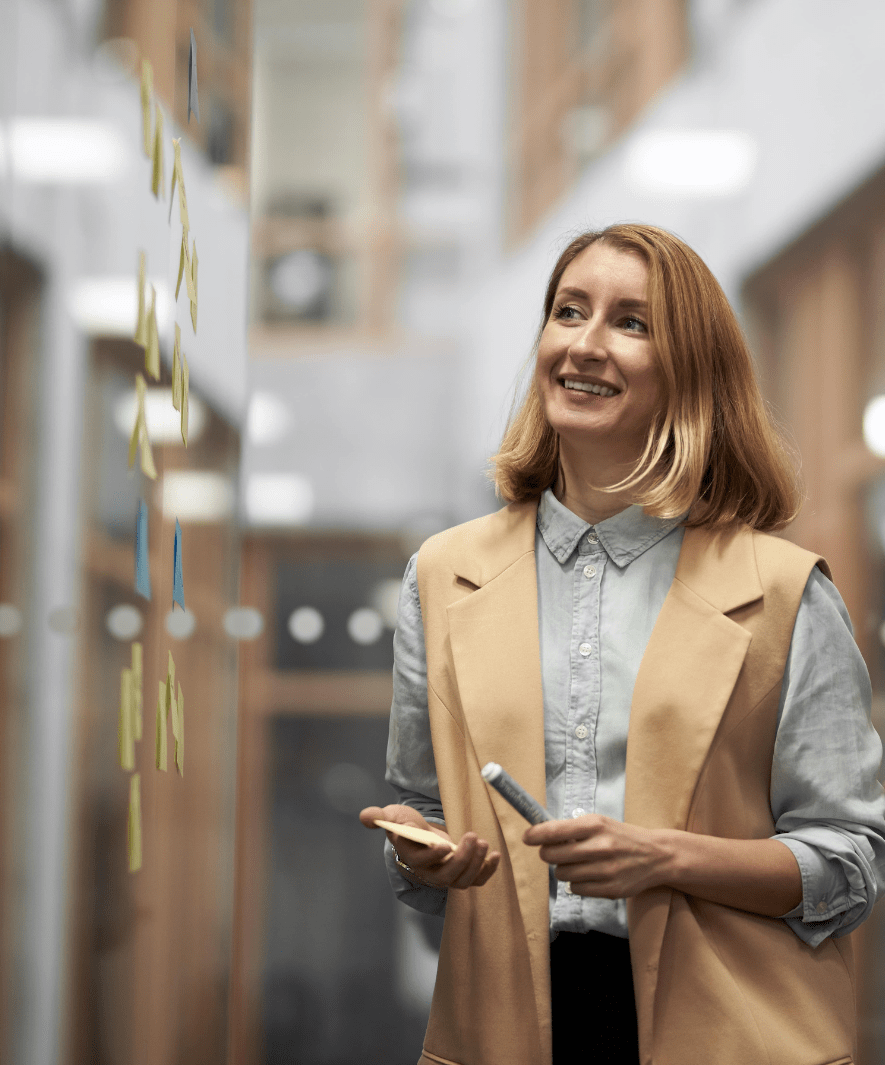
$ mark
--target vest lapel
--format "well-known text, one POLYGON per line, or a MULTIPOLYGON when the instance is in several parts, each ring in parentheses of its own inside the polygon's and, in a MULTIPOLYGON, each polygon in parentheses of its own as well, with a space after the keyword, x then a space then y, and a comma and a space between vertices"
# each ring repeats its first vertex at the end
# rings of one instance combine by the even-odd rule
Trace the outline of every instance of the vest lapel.
MULTIPOLYGON (((653 630, 637 676, 631 708, 626 757, 625 822, 650 827, 685 828, 695 788, 712 741, 736 683, 750 643, 750 633, 725 615, 760 598, 763 591, 757 570, 751 530, 743 528, 731 534, 717 536, 702 529, 686 529, 675 576, 653 630)), ((659 956, 673 892, 663 886, 627 899, 626 903, 641 1045, 650 1049, 659 956)))

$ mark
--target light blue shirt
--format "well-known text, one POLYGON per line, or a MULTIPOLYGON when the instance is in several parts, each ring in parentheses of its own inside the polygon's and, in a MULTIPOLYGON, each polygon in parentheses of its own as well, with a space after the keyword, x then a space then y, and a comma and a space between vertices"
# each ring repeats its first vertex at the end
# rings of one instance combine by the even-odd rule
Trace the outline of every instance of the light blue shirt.
MULTIPOLYGON (((633 689, 645 648, 674 577, 684 534, 679 521, 652 518, 635 504, 593 527, 571 512, 547 489, 540 497, 535 540, 540 645, 544 707, 547 808, 555 819, 595 812, 623 821, 626 745, 633 689), (599 651, 582 656, 584 643, 599 651)), ((884 748, 870 720, 871 685, 844 602, 832 582, 816 567, 812 568, 797 614, 782 687, 769 797, 778 839, 792 849, 802 873, 803 901, 782 917, 802 940, 815 947, 830 935, 845 936, 863 922, 885 888, 885 792, 877 779, 884 748)), ((427 820, 444 823, 429 727, 425 644, 416 574, 416 551, 405 570, 394 640, 393 689, 386 777, 402 803, 418 809, 427 820)), ((554 877, 550 869, 550 932, 596 930, 627 938, 626 900, 579 897, 554 877)), ((421 912, 444 914, 446 891, 412 885, 399 871, 388 842, 384 854, 396 896, 421 912)))

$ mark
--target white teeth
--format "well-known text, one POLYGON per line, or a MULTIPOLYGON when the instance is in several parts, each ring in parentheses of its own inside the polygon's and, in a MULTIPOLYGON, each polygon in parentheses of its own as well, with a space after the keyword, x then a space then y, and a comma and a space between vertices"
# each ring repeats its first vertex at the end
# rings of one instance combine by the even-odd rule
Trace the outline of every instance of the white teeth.
POLYGON ((569 389, 588 391, 607 397, 613 396, 617 394, 615 390, 601 387, 603 386, 593 385, 566 379, 563 382, 564 386, 569 389))

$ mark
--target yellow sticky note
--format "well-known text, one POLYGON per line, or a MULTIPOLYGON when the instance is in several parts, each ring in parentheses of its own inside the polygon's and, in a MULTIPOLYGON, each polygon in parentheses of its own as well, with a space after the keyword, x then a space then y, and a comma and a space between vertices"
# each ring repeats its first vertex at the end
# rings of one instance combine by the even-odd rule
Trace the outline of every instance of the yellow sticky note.
POLYGON ((156 380, 160 379, 160 361, 158 331, 156 312, 156 290, 151 284, 151 303, 148 315, 148 340, 145 352, 145 370, 156 380))
POLYGON ((132 674, 133 704, 133 736, 135 741, 141 741, 143 733, 143 645, 139 642, 132 642, 132 664, 131 668, 132 674))
MULTIPOLYGON (((186 259, 185 268, 185 274, 186 288, 189 300, 193 302, 196 297, 194 285, 194 279, 192 255, 187 252, 187 248, 185 248, 186 259)), ((194 240, 193 252, 195 255, 196 249, 194 240)))
POLYGON ((190 293, 191 303, 191 315, 194 332, 196 333, 197 325, 197 277, 198 259, 195 240, 193 244, 191 259, 192 277, 192 292, 190 293))
POLYGON ((128 840, 129 871, 134 872, 140 870, 142 863, 142 835, 140 789, 140 773, 134 773, 130 779, 129 808, 127 836, 128 840))
POLYGON ((159 681, 159 693, 157 705, 156 724, 156 766, 158 770, 166 771, 168 762, 167 755, 166 704, 166 685, 165 681, 159 681))
POLYGON ((178 734, 176 738, 175 751, 175 761, 180 775, 183 777, 184 719, 182 687, 179 682, 178 689, 177 705, 178 719, 178 734))
POLYGON ((174 155, 173 170, 170 193, 170 205, 169 218, 170 222, 175 190, 177 184, 179 193, 180 220, 184 229, 189 229, 189 223, 186 196, 180 150, 180 138, 172 140, 174 155))
POLYGON ((136 419, 130 439, 128 457, 128 465, 132 468, 140 439, 142 426, 145 419, 144 407, 145 401, 145 383, 142 375, 137 372, 135 380, 136 384, 137 402, 136 419))
POLYGON ((175 336, 173 354, 172 377, 172 400, 174 409, 181 411, 182 378, 181 361, 180 334, 180 327, 176 322, 174 326, 175 336))
POLYGON ((147 431, 145 411, 145 398, 146 388, 144 377, 138 372, 136 376, 137 406, 136 420, 130 440, 128 459, 129 467, 133 465, 136 453, 140 444, 141 456, 141 466, 144 473, 151 478, 156 479, 157 473, 154 463, 147 431))
POLYGON ((181 433, 184 444, 187 448, 188 442, 189 395, 189 371, 186 357, 182 351, 181 356, 181 433))
POLYGON ((121 768, 128 770, 134 769, 134 749, 132 725, 133 721, 132 704, 133 700, 132 669, 124 668, 121 675, 121 688, 118 731, 119 753, 121 768))
POLYGON ((136 373, 137 408, 136 421, 130 441, 128 458, 129 466, 133 465, 136 452, 140 445, 142 471, 150 478, 156 479, 157 473, 148 436, 145 413, 145 403, 146 385, 142 374, 136 373))
POLYGON ((143 148, 145 156, 150 158, 152 146, 151 133, 151 103, 153 91, 153 83, 152 66, 146 58, 142 62, 141 87, 141 98, 143 133, 143 148))
POLYGON ((146 348, 148 339, 147 320, 145 301, 146 267, 145 255, 143 251, 139 251, 138 286, 138 303, 137 320, 134 341, 142 347, 146 348))
POLYGON ((151 190, 155 198, 159 198, 160 191, 162 187, 162 198, 165 199, 165 178, 163 154, 163 118, 160 106, 155 106, 156 121, 153 146, 153 161, 151 190))
POLYGON ((188 293, 190 293, 192 282, 189 253, 188 248, 188 230, 183 228, 180 255, 179 268, 175 294, 175 299, 178 299, 182 277, 184 276, 188 277, 187 288, 188 293))

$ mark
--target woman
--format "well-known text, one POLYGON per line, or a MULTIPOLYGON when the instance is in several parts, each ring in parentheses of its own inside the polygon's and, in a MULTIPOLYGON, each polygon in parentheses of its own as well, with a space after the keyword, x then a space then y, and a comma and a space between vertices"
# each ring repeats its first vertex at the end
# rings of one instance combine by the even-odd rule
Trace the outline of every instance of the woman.
POLYGON ((794 470, 758 390, 748 349, 724 294, 700 258, 672 234, 648 225, 617 225, 572 240, 559 259, 548 284, 531 388, 494 459, 496 488, 507 507, 429 539, 409 562, 399 604, 387 777, 401 802, 360 812, 367 828, 379 818, 433 830, 442 843, 429 847, 388 832, 388 864, 398 897, 420 910, 445 914, 442 948, 422 1064, 545 1065, 572 1060, 660 1065, 823 1065, 856 1059, 855 981, 851 931, 867 918, 885 883, 885 793, 876 778, 883 747, 869 720, 871 688, 848 615, 823 558, 769 534, 788 525, 802 505, 794 470), (555 818, 531 828, 480 778, 485 762, 499 761, 555 818))

